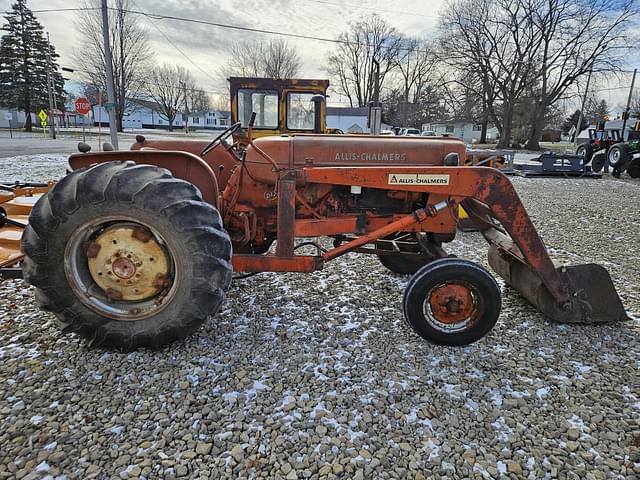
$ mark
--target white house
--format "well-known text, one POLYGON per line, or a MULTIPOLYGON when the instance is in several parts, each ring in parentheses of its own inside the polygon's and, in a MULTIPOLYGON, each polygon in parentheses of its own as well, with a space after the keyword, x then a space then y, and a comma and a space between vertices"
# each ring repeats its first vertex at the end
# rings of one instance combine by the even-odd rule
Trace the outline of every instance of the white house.
MULTIPOLYGON (((0 109, 0 128, 19 128, 23 128, 26 118, 25 112, 20 111, 5 109, 0 109), (9 122, 9 115, 11 119, 9 122)), ((39 119, 37 119, 36 114, 31 114, 32 122, 35 126, 39 124, 39 119)))
MULTIPOLYGON (((326 107, 326 123, 328 128, 339 129, 346 133, 371 133, 368 124, 369 107, 326 107)), ((381 129, 387 129, 391 128, 389 125, 383 124, 381 129)))
MULTIPOLYGON (((130 100, 128 109, 125 113, 123 119, 123 128, 128 129, 168 129, 169 123, 158 107, 154 102, 143 100, 130 100)), ((193 130, 200 129, 220 130, 226 128, 229 124, 230 113, 222 111, 208 111, 204 112, 194 112, 187 115, 180 112, 177 114, 173 122, 173 128, 177 129, 184 128, 186 116, 188 127, 193 130)), ((93 105, 93 122, 95 126, 101 124, 104 126, 109 126, 109 115, 107 110, 104 106, 101 108, 97 105, 93 105)))
MULTIPOLYGON (((424 124, 422 126, 422 131, 432 131, 439 135, 443 135, 444 134, 460 138, 466 143, 475 143, 479 141, 482 129, 482 125, 467 121, 452 121, 448 122, 435 122, 424 124)), ((495 127, 487 128, 487 140, 497 140, 498 131, 495 127)))

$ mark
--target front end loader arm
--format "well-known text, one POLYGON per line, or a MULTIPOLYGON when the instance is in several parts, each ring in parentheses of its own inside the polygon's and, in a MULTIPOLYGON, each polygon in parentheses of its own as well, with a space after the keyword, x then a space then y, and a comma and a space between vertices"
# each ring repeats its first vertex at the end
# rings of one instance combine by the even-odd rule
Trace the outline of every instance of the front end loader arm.
POLYGON ((306 168, 303 172, 305 182, 346 185, 392 190, 420 192, 448 196, 453 204, 461 203, 472 219, 479 227, 490 246, 489 261, 493 269, 535 306, 552 319, 560 322, 579 323, 591 323, 624 320, 627 316, 609 275, 603 267, 594 264, 555 268, 544 244, 509 179, 498 170, 481 167, 423 167, 348 167, 306 168))

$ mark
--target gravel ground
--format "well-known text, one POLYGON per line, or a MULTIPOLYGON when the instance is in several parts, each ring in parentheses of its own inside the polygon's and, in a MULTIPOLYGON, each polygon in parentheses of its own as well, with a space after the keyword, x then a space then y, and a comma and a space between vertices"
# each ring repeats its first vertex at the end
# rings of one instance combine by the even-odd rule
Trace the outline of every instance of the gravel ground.
MULTIPOLYGON (((464 348, 437 347, 420 340, 403 322, 400 297, 408 278, 391 275, 373 258, 351 255, 328 264, 324 271, 311 274, 263 274, 233 283, 225 309, 192 338, 158 352, 139 351, 127 355, 89 349, 74 336, 62 336, 53 325, 52 316, 36 310, 32 289, 19 281, 5 281, 0 291, 0 478, 350 478, 638 478, 640 474, 640 398, 638 334, 640 330, 639 181, 626 180, 513 179, 553 257, 573 263, 598 262, 607 266, 633 320, 624 324, 586 327, 552 324, 510 289, 503 287, 503 309, 499 323, 482 341, 464 348)), ((0 164, 4 173, 40 181, 65 170, 62 157, 27 159, 12 171, 0 164)), ((486 247, 477 234, 461 234, 450 246, 451 252, 485 264, 486 247)))

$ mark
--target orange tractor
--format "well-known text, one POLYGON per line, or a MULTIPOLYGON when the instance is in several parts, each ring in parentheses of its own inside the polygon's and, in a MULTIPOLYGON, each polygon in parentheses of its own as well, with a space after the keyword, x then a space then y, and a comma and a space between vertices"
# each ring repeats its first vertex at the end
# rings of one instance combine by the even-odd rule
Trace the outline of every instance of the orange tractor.
MULTIPOLYGON (((252 116, 235 116, 235 123, 209 143, 193 141, 149 141, 140 136, 130 151, 75 154, 68 159, 72 171, 36 202, 23 233, 21 265, 25 280, 36 287, 36 299, 42 308, 55 314, 63 331, 77 333, 95 344, 126 350, 142 347, 156 348, 189 334, 219 309, 234 272, 314 272, 339 256, 353 252, 376 255, 393 272, 412 274, 403 297, 404 314, 409 325, 422 337, 437 344, 462 345, 474 342, 490 331, 500 316, 501 293, 492 275, 479 265, 447 255, 442 245, 454 239, 459 205, 463 206, 489 244, 489 262, 493 269, 552 320, 573 323, 613 322, 628 318, 607 271, 596 264, 556 268, 509 179, 495 168, 464 166, 465 145, 455 138, 367 136, 302 133, 253 139, 255 129, 265 125, 267 103, 251 101, 252 116), (247 144, 239 149, 228 142, 234 134, 247 144), (299 246, 315 246, 315 254, 301 254, 299 246), (311 239, 332 237, 332 246, 311 239)), ((295 124, 316 133, 324 105, 311 91, 295 124)), ((276 115, 272 128, 289 116, 276 115)))

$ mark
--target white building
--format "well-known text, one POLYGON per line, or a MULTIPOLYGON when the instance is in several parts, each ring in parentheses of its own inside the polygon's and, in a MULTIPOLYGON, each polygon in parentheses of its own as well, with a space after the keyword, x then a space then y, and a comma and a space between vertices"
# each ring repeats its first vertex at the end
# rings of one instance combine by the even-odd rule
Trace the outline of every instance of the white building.
MULTIPOLYGON (((466 143, 475 143, 480 140, 482 125, 467 121, 452 121, 448 122, 435 122, 424 124, 422 126, 422 131, 432 131, 439 135, 448 135, 460 138, 466 143)), ((498 131, 495 127, 487 128, 487 140, 497 140, 498 131)))
MULTIPOLYGON (((0 109, 0 128, 9 128, 10 126, 15 129, 23 127, 26 119, 26 116, 24 112, 20 111, 5 109, 0 109), (9 122, 9 115, 11 119, 9 122)), ((36 118, 35 113, 31 115, 33 125, 39 125, 39 118, 36 122, 36 118)))
MULTIPOLYGON (((346 133, 371 133, 368 124, 369 107, 326 107, 326 123, 328 128, 339 129, 346 133)), ((388 125, 382 123, 382 129, 387 129, 392 128, 388 125)))
MULTIPOLYGON (((154 102, 143 100, 130 100, 130 105, 123 118, 123 129, 168 129, 169 123, 166 117, 160 111, 158 107, 154 102)), ((186 116, 188 121, 188 127, 193 130, 207 129, 218 130, 223 129, 229 126, 230 113, 222 111, 207 111, 205 112, 194 112, 187 115, 180 112, 177 114, 173 122, 173 128, 177 129, 184 128, 185 121, 184 118, 186 116)), ((93 113, 93 123, 96 127, 100 124, 105 127, 109 125, 109 115, 107 109, 103 106, 101 109, 97 104, 92 107, 93 113)))

